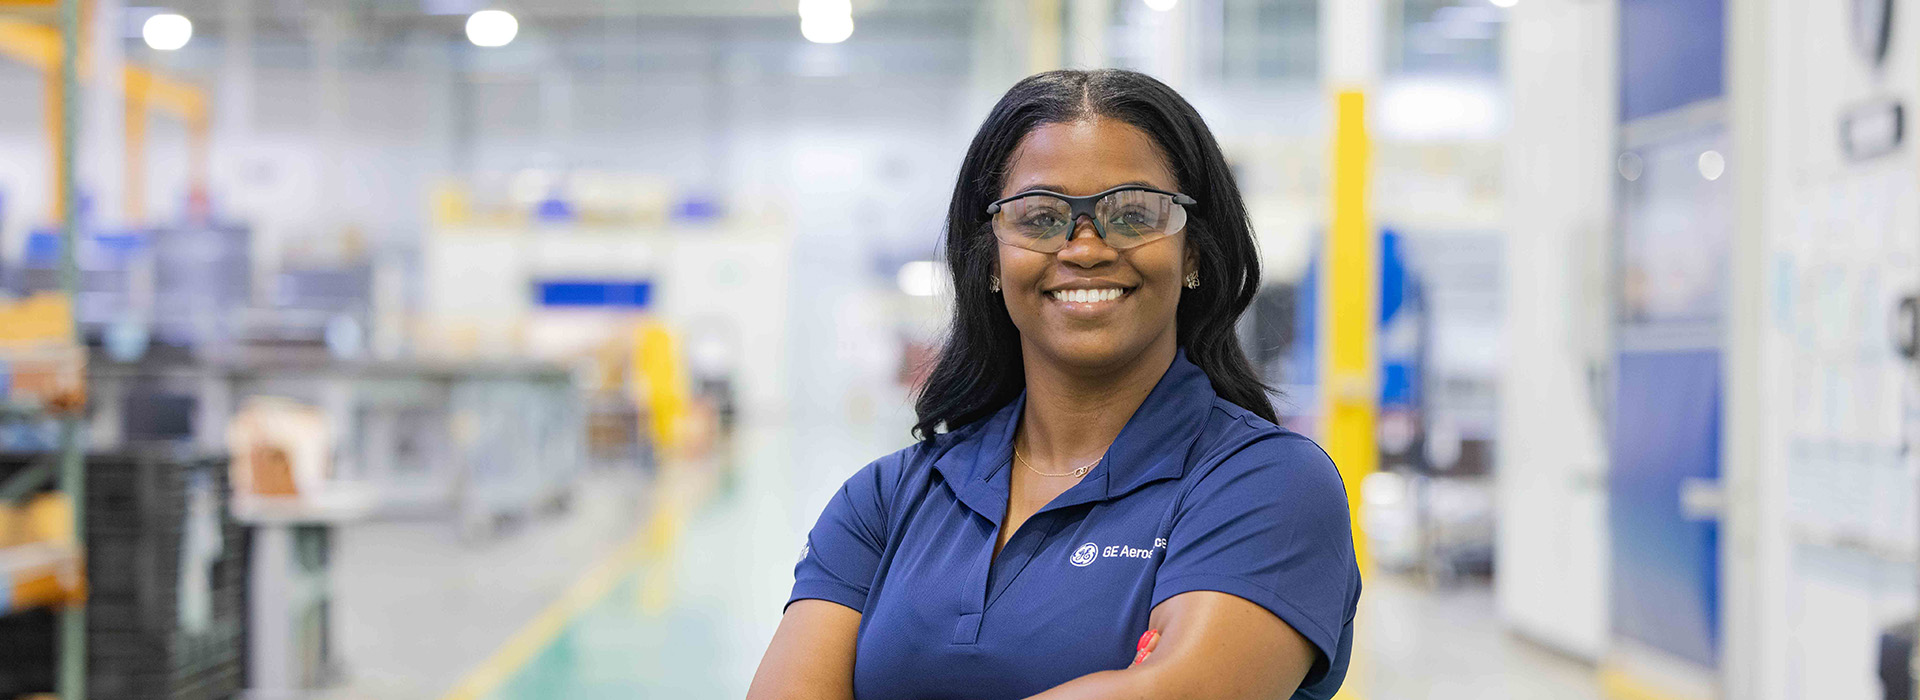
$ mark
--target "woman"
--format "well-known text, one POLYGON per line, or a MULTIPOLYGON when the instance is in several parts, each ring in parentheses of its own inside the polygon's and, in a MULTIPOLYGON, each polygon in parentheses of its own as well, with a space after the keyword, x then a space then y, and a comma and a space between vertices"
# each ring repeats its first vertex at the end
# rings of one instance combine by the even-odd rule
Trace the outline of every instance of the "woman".
POLYGON ((864 467, 835 495, 806 541, 789 605, 748 694, 753 699, 1010 698, 1331 698, 1344 678, 1360 584, 1340 475, 1310 440, 1277 427, 1265 392, 1236 343, 1234 326, 1261 279, 1249 222, 1227 163, 1198 113, 1169 87, 1137 72, 1052 71, 1021 80, 997 104, 969 147, 948 212, 946 251, 956 289, 955 318, 947 344, 917 403, 919 443, 864 467), (1152 652, 1136 663, 1136 644, 1154 640, 1152 652))

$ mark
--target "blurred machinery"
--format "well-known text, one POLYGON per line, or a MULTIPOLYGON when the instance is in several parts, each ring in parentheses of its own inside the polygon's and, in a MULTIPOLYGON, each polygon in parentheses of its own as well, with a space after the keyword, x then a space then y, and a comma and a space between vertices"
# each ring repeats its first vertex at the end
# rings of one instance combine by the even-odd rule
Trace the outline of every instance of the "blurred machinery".
MULTIPOLYGON (((1382 233, 1379 351, 1381 385, 1378 390, 1380 469, 1363 485, 1362 512, 1375 561, 1387 569, 1421 571, 1437 583, 1491 571, 1493 528, 1491 477, 1494 367, 1487 359, 1462 349, 1492 345, 1497 327, 1497 274, 1499 250, 1465 234, 1448 234, 1425 246, 1398 232, 1382 233)), ((1318 264, 1309 266, 1299 285, 1270 285, 1262 290, 1242 323, 1242 338, 1264 379, 1280 390, 1274 401, 1284 425, 1310 434, 1317 429, 1317 402, 1318 264)))
POLYGON ((598 465, 651 467, 663 459, 704 456, 720 445, 743 413, 777 404, 785 393, 782 355, 785 308, 765 301, 783 295, 791 243, 777 219, 728 219, 711 199, 696 191, 678 191, 658 177, 579 170, 529 168, 506 177, 442 183, 434 194, 433 225, 420 244, 421 296, 412 328, 420 354, 451 362, 526 358, 578 368, 589 459, 598 465))
POLYGON ((176 442, 225 449, 229 422, 252 397, 278 397, 314 406, 325 419, 332 458, 330 485, 349 487, 364 495, 372 514, 451 515, 469 535, 483 536, 504 522, 529 516, 568 501, 574 478, 583 467, 584 427, 570 371, 540 363, 362 362, 301 361, 236 363, 147 363, 100 366, 93 375, 99 406, 94 418, 95 445, 176 442))
MULTIPOLYGON (((251 229, 237 224, 212 223, 115 231, 85 231, 74 251, 80 274, 75 310, 81 332, 118 362, 132 362, 152 352, 215 359, 306 350, 349 359, 366 353, 376 310, 375 268, 371 263, 350 261, 329 265, 306 264, 284 267, 266 277, 267 289, 256 288, 251 229)), ((58 288, 58 263, 64 251, 51 231, 36 231, 27 238, 24 256, 0 265, 0 291, 24 296, 58 288)))

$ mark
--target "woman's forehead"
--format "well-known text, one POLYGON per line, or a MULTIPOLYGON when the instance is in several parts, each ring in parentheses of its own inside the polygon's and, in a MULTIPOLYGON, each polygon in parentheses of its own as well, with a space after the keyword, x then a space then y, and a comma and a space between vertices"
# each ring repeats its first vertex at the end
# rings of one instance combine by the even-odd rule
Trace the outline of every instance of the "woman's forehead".
POLYGON ((1161 189, 1177 189, 1178 185, 1165 158, 1152 138, 1143 131, 1121 120, 1095 118, 1062 123, 1045 124, 1028 133, 1010 155, 1000 197, 1031 189, 1046 189, 1074 196, 1092 195, 1128 182, 1144 182, 1161 189))

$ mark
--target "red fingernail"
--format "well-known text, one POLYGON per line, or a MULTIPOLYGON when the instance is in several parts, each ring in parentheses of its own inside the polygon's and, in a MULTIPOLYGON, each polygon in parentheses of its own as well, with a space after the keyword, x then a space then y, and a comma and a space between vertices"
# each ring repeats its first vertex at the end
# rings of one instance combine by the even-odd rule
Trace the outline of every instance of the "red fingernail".
POLYGON ((1152 638, 1157 632, 1153 630, 1148 630, 1142 634, 1137 643, 1137 650, 1144 652, 1147 648, 1152 638))

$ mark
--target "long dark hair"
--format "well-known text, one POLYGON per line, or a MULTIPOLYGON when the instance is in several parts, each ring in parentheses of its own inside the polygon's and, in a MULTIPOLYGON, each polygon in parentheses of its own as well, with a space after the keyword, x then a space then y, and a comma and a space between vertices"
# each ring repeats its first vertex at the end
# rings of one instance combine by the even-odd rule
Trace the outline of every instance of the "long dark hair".
POLYGON ((958 175, 945 227, 945 253, 956 291, 951 329, 935 366, 916 399, 916 438, 931 439, 938 431, 956 429, 991 414, 1017 396, 1026 386, 1018 334, 1000 297, 988 287, 997 250, 986 209, 1003 187, 1007 160, 1021 139, 1040 126, 1095 116, 1122 120, 1149 135, 1168 159, 1179 187, 1199 203, 1188 208, 1187 244, 1196 256, 1203 285, 1182 291, 1176 314, 1177 341, 1222 397, 1272 422, 1277 422, 1266 392, 1236 340, 1235 323, 1257 293, 1260 277, 1257 251, 1245 207, 1225 156, 1197 111, 1170 87, 1144 74, 1120 70, 1059 70, 1032 75, 1013 86, 994 107, 972 141, 958 175))

